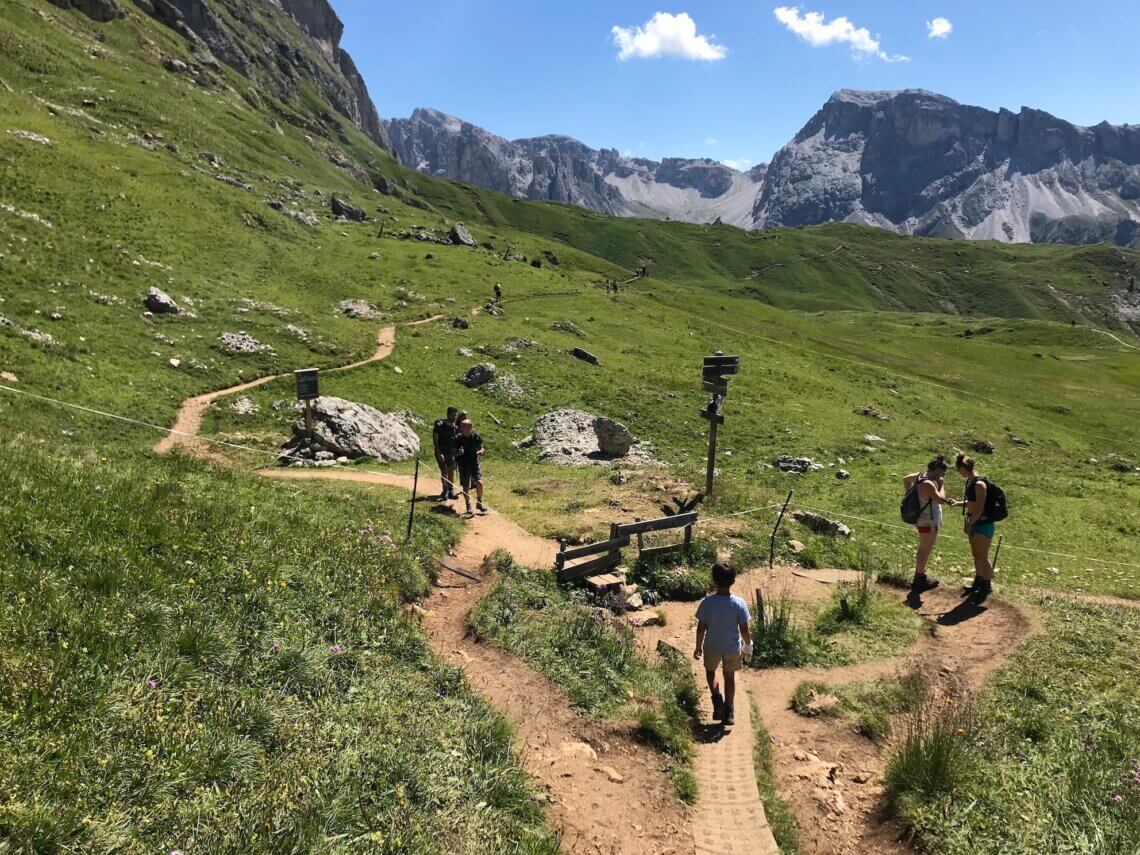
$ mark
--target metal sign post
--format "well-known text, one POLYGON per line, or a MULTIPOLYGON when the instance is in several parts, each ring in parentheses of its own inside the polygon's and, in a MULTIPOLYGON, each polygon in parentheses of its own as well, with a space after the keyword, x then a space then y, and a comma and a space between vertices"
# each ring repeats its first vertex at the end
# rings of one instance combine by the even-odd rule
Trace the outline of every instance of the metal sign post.
POLYGON ((295 378, 297 399, 303 402, 306 431, 311 438, 314 430, 312 410, 312 401, 320 396, 319 389, 319 369, 301 369, 294 372, 295 378))
POLYGON ((704 358, 702 369, 702 389, 711 393, 713 397, 705 408, 699 411, 700 417, 710 422, 709 448, 707 466, 705 496, 712 495, 715 472, 715 458, 717 445, 718 427, 725 423, 722 409, 724 400, 728 394, 728 384, 729 376, 737 374, 740 368, 740 360, 738 356, 726 356, 719 350, 715 355, 704 358))

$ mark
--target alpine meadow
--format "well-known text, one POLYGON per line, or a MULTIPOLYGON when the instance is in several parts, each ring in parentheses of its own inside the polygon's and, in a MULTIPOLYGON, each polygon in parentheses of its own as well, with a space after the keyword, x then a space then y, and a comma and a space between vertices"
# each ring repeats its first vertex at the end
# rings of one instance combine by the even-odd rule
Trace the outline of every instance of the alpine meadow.
MULTIPOLYGON (((327 0, 4 0, 0 23, 0 853, 907 853, 1140 853, 1140 210, 1140 136, 1135 125, 1080 127, 1028 109, 1007 116, 915 90, 836 93, 766 168, 742 172, 703 159, 643 159, 553 136, 510 141, 439 112, 382 120, 327 0), (917 526, 899 517, 907 475, 920 475, 934 497, 917 526), (710 649, 729 588, 743 611, 726 650, 710 649), (1008 499, 1007 519, 976 498, 979 485, 1008 499), (916 547, 935 534, 926 567, 916 566, 916 547), (293 372, 318 368, 316 395, 293 372)), ((379 107, 397 81, 369 76, 379 107)), ((658 12, 638 39, 681 17, 658 12)))

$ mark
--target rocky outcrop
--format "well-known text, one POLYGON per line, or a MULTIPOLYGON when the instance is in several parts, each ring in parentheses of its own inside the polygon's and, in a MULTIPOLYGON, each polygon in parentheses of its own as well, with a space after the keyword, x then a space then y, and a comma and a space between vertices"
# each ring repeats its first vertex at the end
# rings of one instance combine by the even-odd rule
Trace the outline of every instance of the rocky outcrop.
MULTIPOLYGON (((392 150, 386 131, 363 80, 350 55, 339 46, 344 27, 328 0, 271 0, 257 4, 256 15, 250 5, 240 0, 133 0, 139 8, 186 38, 198 62, 207 67, 219 60, 249 79, 256 88, 278 97, 290 107, 281 115, 309 132, 318 132, 335 139, 336 123, 320 110, 314 112, 304 94, 310 86, 336 111, 353 123, 381 147, 392 150)), ((114 0, 52 0, 79 6, 114 4, 114 0)))
POLYGON ((484 363, 475 364, 466 372, 462 380, 463 384, 469 388, 477 388, 493 380, 497 371, 492 363, 484 363))
POLYGON ((125 16, 125 12, 115 0, 48 0, 58 7, 65 9, 74 8, 93 20, 102 23, 119 19, 125 16))
POLYGON ((477 247, 477 242, 465 225, 461 222, 457 222, 451 228, 448 235, 449 242, 454 245, 462 245, 470 247, 477 247))
POLYGON ((303 417, 294 423, 294 439, 283 448, 282 462, 295 462, 296 457, 332 461, 339 457, 351 459, 368 456, 384 462, 405 460, 414 457, 420 451, 420 442, 416 433, 400 415, 383 413, 370 406, 336 397, 324 396, 313 401, 313 434, 310 439, 303 417), (329 456, 319 456, 320 449, 329 456))
POLYGON ((1107 239, 1130 245, 1139 245, 1140 204, 1130 190, 1140 179, 1140 127, 1101 124, 1085 129, 1035 109, 989 111, 926 91, 868 92, 844 90, 837 92, 772 161, 752 215, 756 227, 802 226, 832 220, 860 222, 914 235, 996 239, 1005 242, 1089 242, 1107 239))

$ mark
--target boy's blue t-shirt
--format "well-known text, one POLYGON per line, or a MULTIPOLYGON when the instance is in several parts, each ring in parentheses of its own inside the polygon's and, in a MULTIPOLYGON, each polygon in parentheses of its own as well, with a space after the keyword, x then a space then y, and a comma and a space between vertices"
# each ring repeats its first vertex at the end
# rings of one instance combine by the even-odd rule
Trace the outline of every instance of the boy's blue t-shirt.
POLYGON ((713 594, 704 598, 698 606, 696 614, 698 621, 703 622, 707 628, 704 645, 709 652, 715 655, 735 654, 741 652, 741 643, 739 631, 739 624, 750 624, 750 615, 748 607, 744 600, 738 596, 713 594))

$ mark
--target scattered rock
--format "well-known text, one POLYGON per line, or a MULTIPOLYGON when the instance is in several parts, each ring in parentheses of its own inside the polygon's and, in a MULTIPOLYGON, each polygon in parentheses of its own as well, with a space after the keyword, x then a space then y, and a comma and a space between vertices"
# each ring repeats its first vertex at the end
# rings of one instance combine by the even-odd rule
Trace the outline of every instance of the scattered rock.
POLYGON ((54 146, 52 140, 45 136, 25 130, 17 129, 7 131, 8 135, 21 139, 39 144, 48 147, 54 146))
POLYGON ((791 515, 794 520, 818 534, 828 536, 840 536, 846 538, 851 537, 852 533, 848 526, 840 522, 830 520, 823 516, 812 512, 796 510, 791 515))
POLYGON ((373 252, 368 255, 369 260, 379 260, 381 256, 379 252, 373 252))
POLYGON ((576 358, 596 366, 601 365, 598 357, 580 347, 575 347, 568 352, 576 358))
POLYGON ((796 555, 801 554, 805 547, 802 542, 793 539, 788 541, 787 544, 789 551, 796 555))
POLYGON ((491 363, 484 362, 472 366, 466 373, 462 381, 467 388, 477 388, 493 380, 495 376, 495 366, 491 363))
POLYGON ((807 702, 798 707, 796 711, 805 716, 812 717, 828 714, 834 710, 839 705, 840 701, 836 695, 829 693, 820 693, 813 691, 807 702))
POLYGON ((238 333, 227 332, 219 335, 218 340, 225 351, 231 354, 251 354, 274 351, 271 346, 262 343, 243 331, 238 333))
POLYGON ((560 260, 557 255, 553 252, 549 250, 543 250, 543 255, 547 262, 553 265, 560 265, 560 260))
POLYGON ((470 324, 468 320, 461 316, 456 316, 452 322, 452 327, 455 329, 465 330, 469 328, 470 324))
POLYGON ((456 222, 451 228, 448 234, 448 241, 454 245, 462 245, 472 247, 477 246, 477 242, 466 227, 462 222, 456 222))
POLYGON ((863 437, 865 442, 872 443, 882 443, 887 441, 880 436, 873 434, 868 434, 863 437))
POLYGON ((850 474, 847 470, 843 469, 838 469, 835 474, 835 477, 840 480, 846 480, 850 478, 850 474))
POLYGON ((663 626, 664 622, 660 614, 656 612, 639 612, 635 614, 628 615, 627 619, 629 624, 637 628, 642 628, 659 626, 663 626))
POLYGON ((1029 447, 1031 444, 1027 441, 1015 435, 1011 434, 1009 438, 1011 443, 1023 447, 1029 447))
POLYGON ((340 301, 337 305, 337 309, 349 317, 354 319, 363 320, 374 320, 379 318, 381 314, 377 307, 373 304, 367 301, 359 299, 347 299, 340 301))
POLYGON ((190 70, 188 64, 181 59, 170 57, 163 61, 164 68, 172 73, 179 74, 188 74, 190 70))
POLYGON ((307 227, 314 227, 319 224, 320 220, 318 216, 314 212, 305 211, 290 207, 280 200, 269 200, 267 203, 270 207, 288 217, 307 227))
POLYGON ((156 287, 153 286, 148 289, 143 301, 146 309, 155 314, 177 314, 181 313, 181 308, 167 293, 156 287))
POLYGON ((1131 472, 1134 468, 1131 462, 1125 459, 1121 458, 1116 460, 1112 464, 1112 470, 1118 472, 1124 473, 1131 472))
POLYGON ((233 411, 239 415, 252 415, 258 412, 259 408, 255 402, 247 396, 241 396, 233 402, 231 406, 233 411))
POLYGON ((527 396, 526 390, 514 375, 508 373, 504 373, 497 376, 486 388, 487 390, 504 397, 512 403, 521 403, 527 396))
POLYGON ((891 416, 886 413, 881 411, 873 405, 869 405, 857 411, 857 413, 883 421, 891 421, 891 416))
POLYGON ((340 198, 339 196, 334 194, 331 200, 330 205, 333 215, 337 217, 342 217, 350 221, 359 222, 363 222, 367 220, 367 215, 365 211, 340 198))
POLYGON ((174 368, 179 368, 181 364, 181 360, 179 358, 173 357, 168 360, 169 365, 174 368))
POLYGON ((9 371, 0 371, 0 380, 10 383, 18 383, 19 381, 17 375, 9 371))
POLYGON ((595 763, 598 759, 597 754, 594 748, 585 742, 561 742, 560 747, 561 753, 567 756, 581 758, 595 763))
POLYGON ((420 441, 414 430, 397 414, 385 414, 369 406, 335 397, 324 396, 315 400, 313 404, 314 438, 307 436, 303 417, 294 423, 294 439, 284 447, 283 462, 291 462, 288 458, 299 457, 317 460, 319 452, 328 452, 334 457, 358 458, 366 456, 385 462, 405 460, 413 457, 420 451, 420 441))
POLYGON ((532 347, 537 343, 532 340, 524 338, 517 338, 509 341, 505 344, 504 349, 508 352, 515 352, 532 347))
POLYGON ((973 443, 972 447, 975 452, 987 454, 993 454, 996 447, 992 442, 985 440, 977 440, 973 443))
POLYGON ((563 409, 540 416, 534 424, 533 444, 525 441, 519 447, 535 444, 540 448, 539 459, 561 465, 579 466, 595 464, 605 464, 615 459, 621 459, 623 464, 632 466, 647 465, 654 462, 647 448, 636 443, 627 428, 614 420, 573 409, 563 409), (602 442, 610 451, 602 449, 602 442))
POLYGON ((625 779, 617 770, 609 766, 599 766, 595 769, 602 773, 611 783, 623 783, 625 779))
POLYGON ((773 460, 773 464, 776 469, 780 471, 796 474, 803 474, 809 471, 816 470, 822 470, 824 466, 815 462, 810 457, 793 457, 783 454, 779 454, 773 460))

